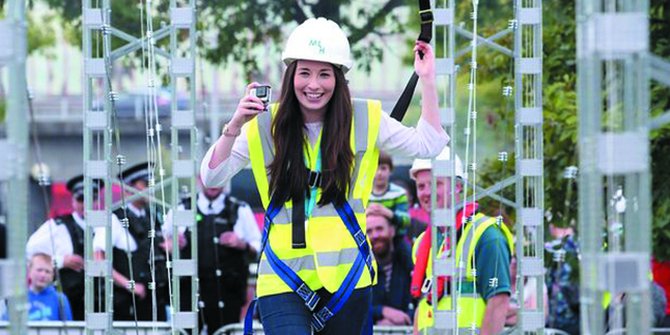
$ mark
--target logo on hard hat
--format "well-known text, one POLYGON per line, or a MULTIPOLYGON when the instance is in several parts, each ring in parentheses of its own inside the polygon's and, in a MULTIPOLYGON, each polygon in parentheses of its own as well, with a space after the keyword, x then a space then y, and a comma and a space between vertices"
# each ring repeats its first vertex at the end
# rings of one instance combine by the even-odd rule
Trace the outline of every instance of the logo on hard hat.
POLYGON ((309 46, 318 48, 318 53, 323 54, 325 53, 325 48, 321 45, 321 41, 316 39, 311 39, 309 43, 309 46))

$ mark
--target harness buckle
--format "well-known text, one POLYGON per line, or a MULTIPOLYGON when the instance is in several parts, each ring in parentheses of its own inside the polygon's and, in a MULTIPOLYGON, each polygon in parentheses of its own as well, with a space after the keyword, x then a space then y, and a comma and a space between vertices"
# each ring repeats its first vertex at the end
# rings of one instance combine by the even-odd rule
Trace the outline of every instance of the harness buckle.
POLYGON ((434 20, 432 9, 426 9, 424 10, 419 10, 419 15, 421 20, 421 24, 425 24, 432 23, 434 20))
POLYGON ((322 180, 322 176, 321 172, 311 171, 310 169, 308 177, 308 184, 310 188, 314 188, 322 186, 321 185, 322 180))
POLYGON ((430 278, 426 278, 423 283, 422 287, 421 288, 421 293, 423 294, 427 294, 430 290, 432 286, 432 279, 430 278))
POLYGON ((356 242, 359 247, 366 243, 366 237, 364 233, 359 229, 353 236, 356 242))
POLYGON ((368 254, 365 260, 366 266, 367 266, 370 273, 371 281, 374 277, 375 279, 375 272, 372 263, 372 256, 369 254, 368 254))
POLYGON ((305 301, 305 305, 310 309, 308 310, 313 311, 318 303, 320 299, 320 297, 304 283, 296 290, 296 293, 305 301))
POLYGON ((312 325, 315 331, 318 332, 322 330, 325 326, 325 324, 333 315, 333 314, 327 307, 323 307, 320 311, 312 315, 312 325))

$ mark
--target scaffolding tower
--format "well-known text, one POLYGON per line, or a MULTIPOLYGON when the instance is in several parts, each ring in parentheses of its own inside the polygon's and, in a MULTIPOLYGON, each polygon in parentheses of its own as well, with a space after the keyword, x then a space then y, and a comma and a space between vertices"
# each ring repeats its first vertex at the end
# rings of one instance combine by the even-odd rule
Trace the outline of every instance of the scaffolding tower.
MULTIPOLYGON (((193 1, 179 7, 175 0, 170 1, 170 23, 155 31, 150 30, 143 36, 135 37, 112 26, 110 0, 103 0, 100 7, 94 7, 90 0, 83 0, 83 100, 84 120, 83 124, 86 228, 85 233, 86 287, 86 334, 112 331, 113 288, 112 269, 111 217, 113 210, 124 204, 112 204, 112 185, 117 169, 121 170, 126 161, 122 152, 113 152, 114 142, 112 137, 118 126, 114 119, 114 102, 118 96, 111 86, 111 75, 114 61, 138 50, 154 46, 156 42, 170 36, 170 52, 155 46, 155 54, 162 56, 169 61, 171 102, 172 175, 164 179, 166 169, 158 169, 162 182, 150 181, 149 189, 140 192, 130 189, 134 194, 126 200, 144 196, 161 205, 173 209, 175 225, 191 227, 195 235, 195 211, 178 211, 180 200, 179 193, 195 200, 195 112, 195 5, 193 1), (92 244, 93 230, 102 226, 106 231, 106 260, 94 261, 92 244), (177 106, 177 97, 180 92, 179 78, 188 78, 185 87, 190 98, 190 109, 180 110, 177 106), (94 180, 104 181, 104 204, 101 209, 94 208, 92 187, 94 180), (94 305, 94 280, 101 277, 104 284, 105 307, 94 305), (167 186, 171 186, 171 202, 166 203, 151 196, 158 192, 164 192, 167 186), (118 38, 128 43, 112 51, 111 37, 118 38), (99 108, 99 102, 101 96, 104 101, 104 108, 99 108), (184 150, 182 142, 186 142, 189 150, 184 150)), ((175 228, 173 261, 167 264, 169 270, 172 266, 173 308, 170 315, 173 324, 182 329, 197 331, 197 299, 193 299, 192 310, 179 311, 179 277, 190 276, 193 290, 197 292, 197 239, 192 240, 192 259, 179 260, 177 229, 175 228)), ((161 138, 161 126, 158 122, 150 125, 149 135, 161 138)), ((150 90, 155 91, 160 80, 148 84, 150 90)), ((172 327, 175 334, 180 331, 172 327)))
POLYGON ((515 225, 516 232, 517 282, 517 299, 519 306, 516 330, 521 334, 543 334, 545 322, 544 305, 544 183, 543 153, 542 52, 542 0, 514 0, 515 18, 510 25, 514 30, 514 90, 515 120, 515 149, 516 207, 517 221, 515 225), (527 278, 534 278, 535 287, 530 289, 536 291, 536 309, 527 309, 524 305, 524 286, 527 278))
POLYGON ((577 45, 580 172, 579 181, 579 219, 581 258, 581 329, 583 334, 626 333, 650 333, 649 273, 651 232, 651 212, 648 115, 649 111, 648 52, 649 45, 648 0, 593 1, 579 0, 577 4, 577 45))
MULTIPOLYGON (((434 4, 434 45, 436 52, 436 73, 440 89, 440 113, 442 125, 451 136, 450 145, 451 149, 449 160, 433 160, 431 223, 434 227, 431 238, 433 246, 442 245, 443 235, 450 239, 449 245, 456 247, 456 213, 463 204, 450 208, 438 209, 436 202, 436 178, 454 178, 456 169, 455 154, 458 150, 458 128, 455 123, 455 85, 458 66, 454 65, 454 59, 471 51, 471 47, 455 50, 455 34, 472 40, 475 47, 484 46, 508 56, 514 60, 514 86, 503 87, 502 94, 513 97, 515 113, 515 150, 516 164, 515 175, 499 182, 487 189, 475 185, 477 200, 487 196, 516 209, 517 216, 516 229, 516 246, 518 283, 523 283, 526 278, 536 278, 537 308, 530 311, 521 304, 516 330, 522 333, 543 333, 544 327, 543 293, 544 273, 544 220, 543 179, 542 50, 542 4, 540 0, 514 0, 514 18, 510 20, 508 27, 487 37, 477 35, 454 23, 455 0, 441 0, 434 4), (514 184, 516 188, 515 200, 508 199, 495 193, 514 184), (510 34, 514 34, 514 50, 501 45, 496 41, 510 34)), ((458 317, 459 310, 456 299, 451 299, 451 309, 446 311, 434 309, 435 321, 431 334, 459 334, 458 317)), ((439 249, 432 247, 432 283, 437 283, 437 277, 444 276, 456 278, 460 270, 454 252, 437 256, 439 249)), ((446 283, 445 292, 457 292, 456 279, 446 283)), ((455 204, 455 183, 451 183, 451 203, 455 204)), ((507 159, 507 152, 500 152, 498 159, 504 163, 507 159)), ((433 301, 437 301, 437 285, 432 285, 433 301)), ((523 290, 518 290, 518 301, 523 301, 523 290)))
POLYGON ((0 69, 5 66, 8 71, 8 97, 6 105, 5 122, 3 132, 6 137, 0 139, 0 152, 5 156, 0 161, 0 190, 4 190, 7 212, 7 222, 8 260, 0 260, 0 289, 1 297, 7 297, 10 323, 10 333, 14 335, 26 334, 27 306, 26 286, 22 276, 16 274, 25 273, 26 266, 25 251, 25 243, 27 236, 28 175, 28 145, 27 92, 26 71, 27 43, 27 28, 25 2, 21 0, 10 0, 7 4, 7 15, 0 23, 0 69))

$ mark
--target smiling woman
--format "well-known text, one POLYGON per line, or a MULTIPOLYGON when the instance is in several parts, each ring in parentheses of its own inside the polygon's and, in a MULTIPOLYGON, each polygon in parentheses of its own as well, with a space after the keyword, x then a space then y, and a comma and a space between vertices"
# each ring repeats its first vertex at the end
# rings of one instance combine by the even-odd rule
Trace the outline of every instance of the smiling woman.
POLYGON ((336 83, 333 65, 327 63, 304 60, 300 60, 296 62, 296 74, 293 81, 294 87, 294 93, 298 100, 302 114, 306 123, 318 122, 322 121, 326 111, 327 105, 333 95, 336 83))
MULTIPOLYGON (((448 137, 439 122, 433 51, 429 44, 418 41, 415 48, 415 71, 422 81, 422 115, 416 128, 406 127, 382 112, 380 101, 351 99, 345 75, 353 65, 347 37, 335 22, 322 18, 306 20, 291 33, 282 56, 287 68, 284 74, 279 101, 268 108, 256 97, 248 93, 259 83, 251 83, 222 135, 206 154, 201 165, 202 180, 207 187, 221 186, 250 162, 266 216, 261 259, 259 264, 257 287, 259 309, 265 334, 368 334, 373 330, 369 320, 371 293, 370 287, 374 285, 377 269, 365 236, 366 226, 365 210, 371 192, 380 150, 409 157, 434 157, 447 145, 448 137)), ((247 326, 251 326, 251 315, 247 314, 247 326)))

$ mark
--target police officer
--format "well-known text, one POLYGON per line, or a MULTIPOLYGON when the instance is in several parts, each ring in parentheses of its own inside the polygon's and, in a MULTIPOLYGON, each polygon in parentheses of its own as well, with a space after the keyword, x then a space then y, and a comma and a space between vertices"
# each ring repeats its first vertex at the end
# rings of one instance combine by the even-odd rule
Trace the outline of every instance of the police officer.
MULTIPOLYGON (((72 201, 73 213, 50 219, 44 223, 30 236, 26 248, 28 260, 36 253, 43 253, 52 256, 58 269, 58 276, 63 292, 71 303, 73 320, 84 320, 84 240, 85 232, 84 209, 84 179, 82 174, 69 180, 66 185, 68 190, 72 195, 72 201)), ((97 199, 97 194, 102 185, 102 181, 94 180, 93 185, 93 198, 97 199)))
MULTIPOLYGON (((160 246, 163 242, 158 212, 151 218, 148 200, 142 196, 113 212, 112 221, 113 268, 114 292, 114 320, 134 320, 136 315, 137 320, 152 320, 152 296, 149 284, 151 280, 151 265, 154 264, 155 274, 157 305, 156 305, 158 320, 166 320, 166 307, 169 300, 167 284, 166 255, 160 246), (152 238, 151 240, 152 229, 155 236, 153 244, 154 256, 151 260, 152 238), (129 275, 132 266, 133 278, 129 275)), ((131 167, 125 170, 119 175, 119 179, 126 184, 140 191, 146 190, 148 184, 149 172, 153 165, 145 162, 131 167)), ((97 259, 104 259, 105 241, 105 233, 103 231, 95 236, 93 246, 97 259)))
MULTIPOLYGON (((249 259, 255 257, 260 247, 260 231, 249 205, 224 193, 222 188, 204 188, 197 195, 196 202, 197 210, 198 270, 200 289, 200 308, 204 322, 210 334, 225 325, 239 322, 241 310, 246 300, 249 259)), ((191 258, 191 245, 193 238, 191 229, 180 230, 180 246, 182 258, 191 258)), ((182 308, 186 309, 190 304, 191 291, 189 283, 181 283, 182 308)), ((172 235, 171 215, 169 214, 163 229, 167 238, 172 235)), ((190 198, 181 207, 186 209, 190 208, 190 198)))

